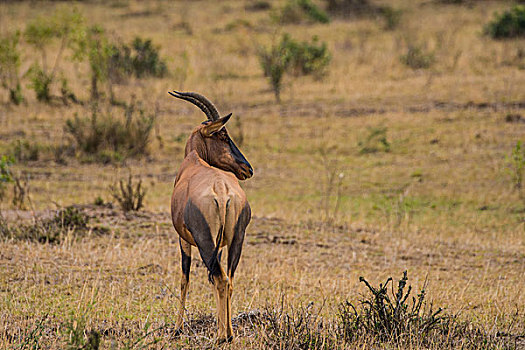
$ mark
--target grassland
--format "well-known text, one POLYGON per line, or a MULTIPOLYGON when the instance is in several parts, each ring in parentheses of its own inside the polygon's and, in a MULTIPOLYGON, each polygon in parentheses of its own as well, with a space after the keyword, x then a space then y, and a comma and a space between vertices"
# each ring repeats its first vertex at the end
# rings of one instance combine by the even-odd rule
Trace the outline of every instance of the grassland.
MULTIPOLYGON (((269 346, 264 339, 264 328, 246 324, 242 315, 283 306, 297 311, 314 301, 313 309, 325 319, 334 319, 342 300, 357 302, 366 292, 359 275, 375 285, 408 270, 409 281, 417 291, 427 282, 427 298, 496 343, 455 343, 450 347, 525 347, 525 202, 513 185, 506 159, 518 140, 524 140, 525 122, 506 122, 507 114, 525 115, 524 39, 495 41, 481 34, 484 26, 495 12, 510 7, 511 1, 473 1, 459 6, 436 1, 377 1, 403 10, 399 27, 388 32, 380 16, 335 19, 329 24, 277 25, 268 12, 277 11, 285 2, 270 1, 273 10, 249 11, 250 1, 151 1, 79 2, 74 4, 90 23, 96 23, 128 42, 138 35, 152 39, 166 57, 171 75, 161 79, 134 79, 115 87, 116 96, 128 102, 132 94, 148 112, 156 110, 156 132, 147 157, 109 165, 86 163, 77 157, 67 157, 67 164, 56 164, 49 147, 65 142, 64 123, 76 113, 85 117, 91 112, 83 105, 40 104, 26 87, 27 103, 16 107, 7 103, 7 94, 0 95, 0 151, 8 154, 19 139, 40 145, 39 160, 15 163, 13 170, 30 175, 30 211, 20 211, 2 202, 3 215, 14 225, 50 215, 51 210, 70 205, 83 205, 93 224, 109 227, 109 233, 66 238, 59 244, 44 244, 8 238, 0 241, 0 348, 12 348, 36 337, 43 348, 62 348, 71 338, 71 329, 96 330, 102 335, 102 348, 140 347, 139 338, 152 329, 162 328, 144 338, 147 343, 157 336, 161 342, 150 347, 183 348, 212 347, 215 327, 211 317, 215 306, 203 264, 194 257, 188 303, 188 328, 180 338, 174 337, 172 329, 178 305, 180 269, 178 239, 169 219, 169 198, 178 166, 182 160, 186 136, 204 117, 198 109, 167 96, 168 89, 197 91, 214 100, 222 113, 234 112, 229 130, 255 169, 255 176, 243 184, 254 214, 236 278, 233 304, 237 337, 231 348, 263 348, 269 346), (327 43, 333 58, 327 74, 321 81, 308 77, 287 80, 278 105, 256 57, 258 48, 277 40, 284 31, 303 41, 315 35, 327 43), (147 190, 145 211, 131 215, 92 205, 97 195, 110 202, 109 186, 130 173, 143 180, 147 190), (429 69, 412 70, 400 61, 410 43, 422 44, 437 60, 429 69), (382 128, 390 150, 362 152, 369 135, 382 128)), ((23 30, 27 20, 52 12, 59 2, 21 2, 0 3, 0 31, 23 30)), ((65 60, 62 69, 79 100, 89 100, 87 66, 65 60)), ((349 347, 420 347, 362 339, 349 347)), ((22 72, 34 61, 34 51, 23 45, 22 72)), ((103 107, 117 116, 123 109, 109 105, 103 107)), ((424 347, 440 348, 438 341, 424 347)))

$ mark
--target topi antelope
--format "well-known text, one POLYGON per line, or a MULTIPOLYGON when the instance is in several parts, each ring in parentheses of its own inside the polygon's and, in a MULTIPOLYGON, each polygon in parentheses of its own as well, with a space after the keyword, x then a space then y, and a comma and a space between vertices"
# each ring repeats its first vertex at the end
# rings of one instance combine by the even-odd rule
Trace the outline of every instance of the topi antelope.
POLYGON ((181 305, 176 326, 177 331, 182 330, 186 295, 188 290, 191 259, 191 247, 196 246, 204 263, 208 270, 208 277, 214 289, 217 305, 218 342, 231 341, 233 337, 231 318, 231 300, 233 288, 233 277, 240 258, 246 227, 251 219, 251 210, 245 194, 237 181, 250 178, 253 174, 252 167, 230 138, 224 126, 230 118, 231 114, 221 118, 216 108, 208 99, 196 93, 174 92, 168 94, 192 103, 201 109, 206 115, 208 119, 193 130, 186 144, 185 157, 177 175, 171 200, 172 222, 179 236, 182 260, 181 297, 181 305), (225 246, 228 253, 226 273, 220 264, 221 254, 225 246))

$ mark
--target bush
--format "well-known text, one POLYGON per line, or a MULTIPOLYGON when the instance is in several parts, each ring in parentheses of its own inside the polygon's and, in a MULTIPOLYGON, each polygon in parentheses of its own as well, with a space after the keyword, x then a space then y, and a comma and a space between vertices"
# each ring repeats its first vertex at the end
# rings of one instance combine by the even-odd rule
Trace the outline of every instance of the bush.
POLYGON ((326 13, 317 6, 310 0, 289 0, 281 10, 280 14, 275 18, 281 23, 300 23, 306 20, 309 21, 323 23, 329 23, 330 19, 326 13))
POLYGON ((511 38, 518 37, 525 37, 525 5, 515 5, 515 6, 501 14, 495 14, 493 21, 486 25, 484 31, 485 33, 495 39, 511 38))
POLYGON ((327 0, 327 11, 335 16, 344 16, 342 17, 358 16, 362 15, 376 12, 376 8, 372 5, 371 5, 369 0, 327 0))
POLYGON ((384 25, 385 30, 392 30, 398 27, 400 22, 401 22, 402 13, 404 13, 399 9, 395 9, 389 6, 385 6, 381 8, 380 9, 380 13, 383 18, 384 18, 385 22, 385 27, 384 25))
POLYGON ((430 339, 434 332, 440 333, 441 330, 446 330, 449 325, 449 318, 441 315, 442 308, 434 310, 431 304, 428 308, 425 298, 425 286, 416 297, 409 298, 412 290, 410 285, 405 293, 408 278, 406 270, 398 283, 397 291, 394 295, 393 281, 391 277, 387 279, 385 283, 376 288, 370 285, 362 276, 359 280, 365 284, 370 293, 369 297, 360 301, 358 308, 347 301, 340 304, 338 316, 339 320, 338 334, 348 343, 360 338, 370 337, 381 342, 401 343, 413 341, 417 343, 428 344, 432 342, 430 339), (388 292, 389 283, 393 284, 390 296, 388 292))
POLYGON ((35 161, 39 159, 41 147, 38 143, 32 143, 26 140, 16 140, 12 146, 12 154, 14 159, 18 161, 35 161))
POLYGON ((132 45, 135 51, 135 55, 132 60, 133 70, 136 76, 139 78, 146 76, 163 77, 167 74, 167 66, 164 60, 160 58, 158 51, 160 49, 152 45, 151 39, 143 39, 139 37, 136 37, 132 45))
POLYGON ((22 103, 24 99, 22 94, 19 75, 20 63, 20 54, 18 50, 18 46, 20 38, 20 33, 16 31, 16 33, 2 37, 0 37, 0 86, 9 91, 9 96, 10 100, 13 104, 18 105, 22 103))
POLYGON ((29 185, 28 187, 29 180, 27 176, 24 177, 11 171, 10 166, 13 165, 14 161, 12 157, 2 156, 0 159, 0 202, 3 202, 6 197, 5 194, 8 183, 13 185, 13 193, 12 204, 16 207, 20 209, 25 209, 25 202, 29 195, 29 185))
POLYGON ((132 74, 139 78, 150 76, 161 78, 167 75, 168 71, 165 59, 161 58, 159 52, 159 47, 154 46, 151 39, 144 39, 136 36, 131 45, 114 43, 111 47, 111 54, 109 60, 109 75, 116 80, 124 77, 122 76, 132 74))
POLYGON ((99 161, 106 163, 129 156, 134 156, 139 157, 148 153, 148 149, 151 139, 151 132, 153 128, 155 120, 155 115, 146 116, 143 110, 139 109, 139 116, 134 118, 134 106, 127 106, 125 118, 119 119, 115 119, 109 114, 101 116, 96 108, 93 108, 91 118, 81 118, 77 115, 72 119, 66 120, 65 131, 72 136, 78 149, 87 155, 96 155, 99 161))
POLYGON ((79 61, 88 60, 91 73, 91 96, 92 100, 96 100, 100 97, 99 88, 100 83, 107 82, 110 98, 112 102, 116 101, 113 95, 112 84, 124 81, 131 75, 141 78, 146 76, 163 77, 167 75, 167 65, 164 59, 160 57, 157 47, 153 46, 151 40, 138 37, 135 38, 131 45, 123 44, 117 41, 110 40, 103 29, 97 26, 93 26, 85 30, 86 34, 81 40, 76 43, 75 56, 79 61))
POLYGON ((37 64, 32 66, 29 72, 31 81, 30 87, 35 91, 36 95, 38 101, 47 103, 51 101, 50 87, 53 82, 53 77, 49 75, 37 64))
POLYGON ((245 9, 248 11, 263 11, 271 9, 271 5, 268 1, 260 0, 255 0, 245 5, 245 9))
POLYGON ((413 69, 425 69, 430 68, 434 64, 435 60, 435 56, 433 52, 426 51, 423 46, 415 44, 409 44, 407 49, 407 53, 400 57, 401 62, 407 66, 413 69))
POLYGON ((115 50, 114 46, 109 43, 109 39, 105 35, 103 30, 96 26, 92 26, 87 32, 86 40, 87 56, 91 73, 91 96, 92 100, 97 100, 99 97, 99 91, 98 84, 107 80, 110 76, 110 68, 111 58, 115 50))
POLYGON ((284 34, 278 44, 266 49, 260 49, 258 54, 261 66, 265 77, 268 77, 274 91, 277 101, 279 101, 282 82, 285 73, 289 73, 294 76, 313 75, 317 78, 321 77, 326 73, 327 65, 332 61, 325 42, 319 44, 318 37, 313 37, 312 43, 304 42, 298 42, 292 39, 288 34, 284 34))
POLYGON ((126 184, 123 179, 120 180, 118 186, 116 184, 111 186, 110 187, 110 191, 113 198, 118 202, 122 209, 122 210, 126 212, 131 211, 136 211, 140 210, 143 206, 143 201, 146 194, 145 190, 141 187, 142 185, 142 180, 139 181, 134 188, 133 184, 132 177, 130 173, 126 184))
MULTIPOLYGON (((48 219, 40 220, 35 220, 35 223, 30 225, 22 225, 15 227, 11 227, 4 222, 0 233, 6 238, 33 241, 41 243, 60 243, 67 234, 72 232, 76 235, 81 235, 87 233, 89 229, 88 225, 89 221, 89 217, 82 211, 74 207, 67 207, 57 211, 54 216, 48 219)), ((97 228, 96 229, 100 231, 104 231, 97 228)))
POLYGON ((260 49, 258 53, 260 63, 263 70, 264 76, 268 78, 274 92, 277 101, 280 102, 280 95, 282 84, 282 80, 287 69, 288 65, 286 50, 282 45, 275 46, 275 45, 268 49, 260 49))
POLYGON ((376 127, 374 128, 369 128, 369 132, 367 137, 363 140, 358 142, 359 152, 360 154, 375 153, 381 151, 386 152, 390 152, 390 144, 387 138, 387 127, 376 127))
POLYGON ((6 185, 10 183, 14 182, 13 176, 11 172, 10 167, 13 163, 13 159, 5 155, 0 158, 0 202, 2 202, 5 197, 5 193, 6 185))
POLYGON ((338 348, 335 336, 330 334, 327 330, 329 323, 324 321, 319 315, 312 312, 313 302, 304 307, 300 307, 296 309, 286 310, 283 305, 279 309, 267 308, 263 314, 256 320, 261 328, 259 333, 263 335, 262 340, 265 349, 331 349, 338 348))
POLYGON ((60 69, 64 50, 68 48, 73 48, 84 36, 84 19, 80 13, 75 9, 72 10, 65 7, 58 9, 53 13, 44 17, 38 17, 28 23, 24 35, 27 43, 33 46, 40 53, 41 57, 40 63, 35 62, 31 71, 31 87, 35 90, 38 100, 44 102, 50 102, 51 98, 50 94, 50 90, 60 69), (59 47, 54 56, 53 65, 50 65, 48 61, 47 46, 56 40, 60 41, 59 47))

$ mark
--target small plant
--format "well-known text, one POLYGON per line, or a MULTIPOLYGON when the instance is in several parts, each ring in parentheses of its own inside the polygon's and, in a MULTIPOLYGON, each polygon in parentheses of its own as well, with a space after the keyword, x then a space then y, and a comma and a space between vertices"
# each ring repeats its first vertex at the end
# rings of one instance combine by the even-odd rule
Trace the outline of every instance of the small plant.
POLYGON ((146 116, 143 109, 138 109, 139 116, 135 117, 136 110, 133 103, 126 107, 124 118, 117 119, 108 114, 101 116, 96 107, 93 107, 91 118, 81 118, 75 115, 73 119, 67 119, 65 127, 65 132, 72 136, 75 142, 77 149, 81 150, 85 155, 95 155, 99 159, 95 159, 107 163, 121 160, 127 156, 138 157, 148 153, 148 147, 151 141, 151 135, 155 121, 155 115, 146 116))
POLYGON ((410 298, 412 287, 408 286, 407 290, 407 271, 404 271, 403 276, 398 283, 397 290, 394 294, 394 287, 392 277, 388 278, 384 284, 380 283, 379 288, 372 287, 365 278, 360 277, 360 282, 364 283, 370 293, 368 298, 361 300, 358 308, 347 301, 340 304, 339 317, 339 334, 348 342, 366 336, 380 340, 399 344, 412 339, 419 339, 424 340, 430 338, 433 332, 446 327, 447 323, 447 317, 441 315, 442 308, 434 310, 432 306, 427 307, 425 285, 417 296, 410 298), (393 284, 391 293, 389 293, 389 284, 393 284))
POLYGON ((150 76, 157 77, 163 77, 167 75, 167 64, 159 55, 158 48, 153 45, 151 39, 144 39, 140 37, 136 37, 131 45, 123 44, 117 41, 111 40, 102 28, 98 26, 93 26, 85 29, 85 34, 80 40, 76 42, 75 51, 75 58, 80 61, 88 60, 91 74, 91 100, 98 100, 101 96, 99 89, 101 83, 107 82, 107 86, 112 104, 116 102, 113 92, 113 85, 121 82, 127 80, 129 76, 134 75, 139 78, 150 76))
POLYGON ((281 45, 275 46, 275 45, 268 49, 260 49, 258 54, 260 63, 263 70, 264 76, 268 78, 273 90, 276 100, 280 103, 280 94, 282 87, 282 81, 288 66, 287 54, 285 48, 281 45))
POLYGON ((53 81, 53 77, 49 75, 37 64, 34 64, 28 72, 31 80, 31 84, 29 86, 35 91, 36 97, 38 101, 47 103, 51 101, 51 96, 50 87, 53 81))
POLYGON ((71 10, 65 7, 57 9, 52 15, 44 17, 39 17, 29 22, 24 33, 24 36, 28 44, 32 45, 41 55, 40 63, 35 63, 30 71, 31 81, 31 87, 35 90, 38 100, 44 102, 51 102, 51 88, 59 71, 64 51, 75 46, 79 38, 83 37, 84 26, 83 24, 84 20, 81 14, 75 9, 71 10), (54 56, 54 64, 50 66, 48 60, 48 46, 55 40, 59 40, 59 47, 54 56))
POLYGON ((73 156, 75 152, 75 150, 72 146, 64 144, 56 144, 50 146, 50 150, 53 156, 55 163, 62 165, 66 165, 67 163, 67 156, 73 156))
POLYGON ((517 141, 517 142, 511 153, 510 157, 507 157, 507 162, 509 166, 509 170, 512 177, 512 180, 516 189, 521 190, 523 183, 523 176, 525 168, 525 146, 521 141, 517 141))
POLYGON ((79 102, 76 97, 74 93, 70 90, 67 79, 64 77, 60 78, 61 83, 61 87, 60 89, 62 101, 64 105, 68 105, 70 101, 78 104, 79 102))
POLYGON ((484 33, 495 39, 499 39, 521 37, 525 37, 525 5, 516 5, 501 14, 495 14, 494 19, 484 27, 484 33))
POLYGON ((401 21, 402 15, 402 10, 393 8, 394 7, 389 6, 385 6, 381 8, 380 9, 380 13, 383 18, 385 22, 384 26, 385 30, 393 30, 398 27, 401 21))
POLYGON ((112 58, 116 50, 116 46, 111 43, 102 28, 98 26, 92 26, 83 29, 83 35, 75 42, 74 51, 74 58, 79 61, 87 60, 90 68, 91 90, 91 99, 96 100, 100 97, 99 84, 106 81, 110 78, 112 58))
POLYGON ((143 180, 139 179, 138 183, 134 186, 131 173, 126 184, 123 179, 119 180, 118 187, 116 184, 110 186, 110 191, 113 198, 118 202, 122 209, 122 210, 126 212, 131 211, 136 211, 140 210, 143 206, 143 202, 146 192, 144 188, 142 188, 142 181, 143 180))
POLYGON ((42 146, 37 143, 32 143, 27 140, 17 140, 12 147, 12 152, 13 158, 17 161, 35 161, 39 159, 42 146))
POLYGON ((318 37, 314 36, 311 43, 305 42, 296 42, 290 39, 286 41, 286 46, 288 50, 291 71, 295 76, 308 75, 313 75, 319 79, 326 74, 326 69, 331 60, 331 56, 328 51, 326 43, 319 43, 318 37))
POLYGON ((103 206, 105 203, 102 197, 101 196, 97 196, 94 201, 94 205, 99 206, 103 206))
POLYGON ((288 1, 276 17, 277 21, 284 24, 289 23, 300 23, 306 20, 309 21, 323 23, 329 23, 330 19, 327 14, 310 0, 288 0, 288 1))
POLYGON ((2 37, 0 37, 0 86, 9 91, 9 97, 11 102, 16 105, 21 104, 24 100, 22 93, 19 74, 20 64, 20 54, 18 49, 18 45, 20 40, 20 33, 16 31, 16 33, 2 37))
POLYGON ((147 76, 160 77, 164 77, 167 73, 167 66, 164 60, 160 58, 159 52, 159 48, 154 46, 150 39, 144 39, 137 37, 133 40, 132 46, 135 51, 135 55, 132 60, 133 70, 136 76, 139 78, 147 76))
POLYGON ((327 65, 332 61, 325 42, 319 43, 318 38, 314 36, 311 43, 305 42, 298 42, 292 39, 288 34, 284 34, 279 43, 268 48, 263 48, 259 50, 259 60, 265 77, 269 78, 273 90, 277 101, 280 101, 280 93, 284 74, 288 73, 293 76, 312 75, 318 78, 322 77, 326 73, 327 65))
POLYGON ((326 0, 327 4, 327 11, 331 14, 335 16, 349 17, 354 16, 359 16, 364 15, 375 12, 376 8, 371 4, 369 0, 326 0))
POLYGON ((318 150, 320 157, 322 169, 325 174, 324 180, 322 186, 322 190, 320 204, 321 211, 324 212, 323 216, 323 221, 327 223, 333 223, 337 217, 337 216, 341 202, 342 192, 342 188, 344 177, 344 172, 341 171, 339 161, 334 155, 335 148, 322 146, 318 150), (335 195, 335 205, 333 200, 335 195))
POLYGON ((77 236, 84 234, 89 230, 88 224, 90 219, 84 212, 74 207, 66 207, 66 208, 58 210, 52 218, 42 220, 37 218, 33 224, 29 225, 24 224, 17 226, 8 227, 8 230, 4 230, 3 235, 7 238, 23 240, 34 241, 41 243, 48 243, 53 244, 60 243, 67 234, 72 233, 77 236))
POLYGON ((264 348, 273 349, 328 349, 337 348, 336 339, 325 329, 329 327, 329 323, 324 321, 319 315, 321 309, 316 313, 313 312, 313 302, 309 303, 306 307, 292 308, 287 309, 282 301, 280 308, 267 308, 256 320, 261 328, 259 332, 262 336, 262 341, 264 348))
POLYGON ((78 350, 82 349, 89 350, 96 350, 100 349, 101 335, 97 330, 89 330, 87 326, 88 315, 92 310, 95 304, 95 298, 98 294, 98 290, 95 290, 91 300, 85 305, 81 305, 75 312, 71 312, 69 319, 61 325, 62 331, 67 341, 64 348, 70 350, 78 350))
POLYGON ((262 0, 256 0, 249 2, 245 7, 245 9, 248 11, 263 11, 271 9, 271 5, 268 1, 262 0))
POLYGON ((26 209, 25 204, 29 199, 29 177, 26 173, 26 175, 21 175, 13 176, 13 195, 12 204, 19 209, 26 209))
POLYGON ((10 167, 13 163, 13 159, 4 155, 0 159, 0 202, 4 201, 5 195, 6 186, 9 182, 10 183, 14 182, 13 176, 11 172, 10 167))
POLYGON ((425 50, 424 46, 413 43, 409 43, 406 53, 400 57, 401 62, 407 66, 413 69, 425 69, 430 68, 434 64, 435 60, 435 53, 425 50))
POLYGON ((389 142, 387 138, 387 127, 376 127, 372 128, 369 128, 369 133, 367 137, 363 140, 358 142, 359 152, 361 154, 374 153, 382 151, 383 152, 390 152, 391 147, 389 142))

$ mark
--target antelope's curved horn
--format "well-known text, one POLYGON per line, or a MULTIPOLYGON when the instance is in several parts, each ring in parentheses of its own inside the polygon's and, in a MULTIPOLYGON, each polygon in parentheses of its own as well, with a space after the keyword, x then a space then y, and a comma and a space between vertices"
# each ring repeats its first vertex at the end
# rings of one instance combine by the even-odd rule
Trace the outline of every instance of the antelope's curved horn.
POLYGON ((183 99, 194 104, 200 108, 206 115, 208 119, 214 121, 220 118, 220 116, 215 106, 208 99, 201 95, 197 93, 191 92, 182 92, 174 91, 168 93, 173 96, 178 98, 183 99))
POLYGON ((173 92, 168 91, 168 92, 171 96, 185 100, 190 102, 198 107, 204 112, 208 119, 210 119, 210 112, 208 108, 202 103, 194 98, 190 97, 182 96, 184 95, 179 95, 179 93, 175 91, 173 92))

